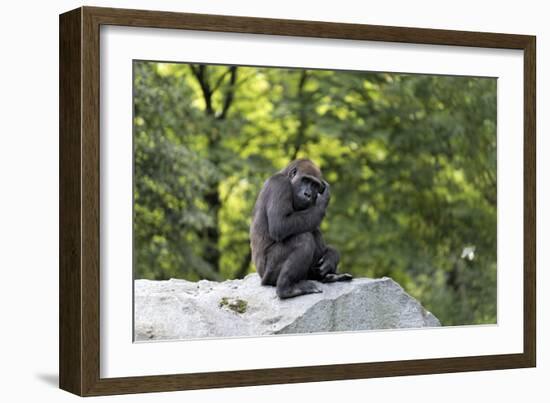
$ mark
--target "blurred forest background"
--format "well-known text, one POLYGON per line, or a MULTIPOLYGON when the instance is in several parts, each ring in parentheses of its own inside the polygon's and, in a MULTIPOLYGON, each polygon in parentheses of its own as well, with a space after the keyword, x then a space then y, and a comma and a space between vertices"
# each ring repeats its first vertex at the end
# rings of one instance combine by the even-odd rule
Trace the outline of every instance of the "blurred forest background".
POLYGON ((331 202, 322 227, 326 241, 341 252, 340 270, 357 276, 392 277, 439 318, 444 325, 496 323, 496 79, 447 76, 181 64, 134 61, 134 269, 136 278, 161 279, 175 278, 220 280, 243 277, 255 269, 251 264, 248 233, 253 205, 264 181, 294 158, 307 157, 319 165, 331 187, 331 202))

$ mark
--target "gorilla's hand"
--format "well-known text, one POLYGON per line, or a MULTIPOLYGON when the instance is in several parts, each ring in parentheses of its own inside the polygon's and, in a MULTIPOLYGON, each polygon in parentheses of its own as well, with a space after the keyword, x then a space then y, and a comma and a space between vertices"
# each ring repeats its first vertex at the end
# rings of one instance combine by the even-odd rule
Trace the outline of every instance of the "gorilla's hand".
POLYGON ((333 260, 334 258, 323 256, 319 260, 316 264, 311 270, 316 279, 324 283, 337 282, 344 281, 348 281, 352 280, 352 275, 345 273, 337 273, 336 267, 337 265, 337 261, 333 260))
POLYGON ((323 192, 319 193, 317 199, 317 203, 321 208, 326 209, 329 203, 330 199, 330 186, 327 182, 323 180, 324 188, 323 192))
POLYGON ((324 278, 327 274, 336 272, 336 266, 335 262, 331 261, 331 259, 327 259, 323 256, 318 262, 317 264, 318 266, 318 270, 321 277, 324 278))

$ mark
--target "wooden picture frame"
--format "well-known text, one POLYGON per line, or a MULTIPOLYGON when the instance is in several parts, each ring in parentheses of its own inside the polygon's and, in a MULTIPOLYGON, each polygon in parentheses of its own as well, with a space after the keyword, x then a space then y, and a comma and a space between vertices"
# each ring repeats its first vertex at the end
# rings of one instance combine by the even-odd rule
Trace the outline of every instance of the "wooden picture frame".
POLYGON ((81 396, 102 395, 305 382, 532 367, 536 366, 536 338, 535 239, 536 233, 535 210, 536 205, 535 140, 535 72, 536 48, 535 36, 365 25, 165 12, 87 7, 82 7, 60 15, 60 295, 60 388, 81 396), (100 283, 99 268, 100 226, 99 117, 100 29, 104 25, 176 29, 360 40, 523 50, 524 64, 524 165, 523 169, 524 195, 523 339, 523 353, 495 355, 281 368, 115 378, 100 378, 100 330, 99 297, 100 283))

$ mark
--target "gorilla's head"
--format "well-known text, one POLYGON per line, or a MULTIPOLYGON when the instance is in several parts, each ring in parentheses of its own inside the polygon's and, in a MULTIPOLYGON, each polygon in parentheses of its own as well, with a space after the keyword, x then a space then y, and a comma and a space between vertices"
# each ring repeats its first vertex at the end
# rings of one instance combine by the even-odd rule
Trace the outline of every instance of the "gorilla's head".
POLYGON ((299 210, 303 210, 308 208, 315 204, 318 194, 322 194, 326 187, 325 183, 322 178, 322 174, 319 168, 309 159, 299 159, 292 162, 282 171, 290 180, 293 191, 293 206, 295 211, 299 210))

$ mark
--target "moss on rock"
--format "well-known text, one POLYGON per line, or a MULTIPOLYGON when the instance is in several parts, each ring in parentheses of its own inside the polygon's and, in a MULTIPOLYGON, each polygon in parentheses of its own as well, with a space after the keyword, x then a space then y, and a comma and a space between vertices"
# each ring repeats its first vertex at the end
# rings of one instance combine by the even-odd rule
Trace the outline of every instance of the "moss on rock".
POLYGON ((242 314, 246 312, 248 306, 248 302, 244 300, 236 298, 222 297, 222 298, 219 303, 220 308, 226 307, 227 308, 237 313, 242 314))

